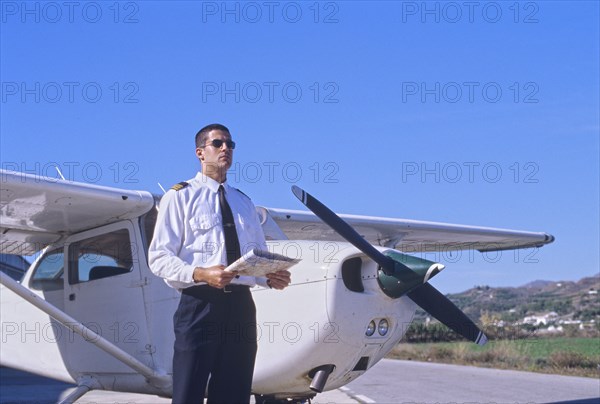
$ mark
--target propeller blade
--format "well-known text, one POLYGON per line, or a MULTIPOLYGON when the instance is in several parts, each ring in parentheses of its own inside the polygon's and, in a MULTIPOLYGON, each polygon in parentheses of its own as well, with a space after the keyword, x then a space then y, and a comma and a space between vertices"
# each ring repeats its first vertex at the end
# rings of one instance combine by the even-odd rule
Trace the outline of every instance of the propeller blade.
POLYGON ((394 273, 395 266, 401 264, 384 255, 375 248, 368 242, 340 217, 319 201, 308 193, 297 186, 292 186, 292 191, 297 198, 311 211, 345 239, 376 262, 382 269, 386 275, 390 275, 394 273))
MULTIPOLYGON (((487 343, 487 336, 457 307, 445 296, 431 285, 425 282, 420 286, 406 293, 417 305, 451 329, 469 340, 481 345, 487 343)), ((303 204, 341 236, 379 264, 383 272, 389 276, 395 273, 395 266, 403 267, 412 272, 408 267, 381 253, 362 237, 355 230, 336 214, 307 192, 296 186, 292 186, 292 192, 303 204)))
POLYGON ((477 326, 474 322, 470 319, 444 295, 431 285, 426 283, 406 294, 419 306, 449 328, 467 339, 480 345, 484 345, 487 341, 487 337, 477 326))

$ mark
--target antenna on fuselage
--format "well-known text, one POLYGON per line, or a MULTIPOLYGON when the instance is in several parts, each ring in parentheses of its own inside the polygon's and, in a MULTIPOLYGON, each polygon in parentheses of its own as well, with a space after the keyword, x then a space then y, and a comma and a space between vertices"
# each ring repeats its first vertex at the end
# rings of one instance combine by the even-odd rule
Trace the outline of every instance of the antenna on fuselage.
POLYGON ((66 180, 58 166, 55 166, 55 168, 62 180, 66 180))

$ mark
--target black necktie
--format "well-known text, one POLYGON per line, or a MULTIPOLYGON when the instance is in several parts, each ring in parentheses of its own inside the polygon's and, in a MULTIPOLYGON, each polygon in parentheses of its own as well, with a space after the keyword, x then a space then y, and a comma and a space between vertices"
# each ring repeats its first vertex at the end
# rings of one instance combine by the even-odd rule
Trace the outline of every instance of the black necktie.
POLYGON ((218 191, 219 195, 219 202, 221 209, 222 220, 225 240, 225 245, 228 265, 232 264, 235 261, 241 256, 240 250, 240 246, 237 234, 233 215, 224 193, 224 188, 221 184, 218 191))

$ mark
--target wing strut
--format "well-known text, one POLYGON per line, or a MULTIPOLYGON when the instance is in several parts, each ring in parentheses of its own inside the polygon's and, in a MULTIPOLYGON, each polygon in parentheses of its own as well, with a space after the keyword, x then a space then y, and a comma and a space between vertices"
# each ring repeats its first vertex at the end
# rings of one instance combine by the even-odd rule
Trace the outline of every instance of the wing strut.
POLYGON ((97 381, 93 378, 89 376, 85 376, 78 380, 78 387, 74 388, 72 392, 62 399, 59 404, 73 404, 87 393, 92 390, 100 388, 100 386, 97 381))
POLYGON ((116 346, 75 319, 54 306, 14 280, 4 273, 0 271, 0 284, 11 290, 22 298, 53 318, 72 331, 82 336, 86 341, 95 345, 117 359, 147 378, 149 383, 158 388, 167 392, 171 385, 172 381, 169 376, 157 372, 126 352, 116 346))

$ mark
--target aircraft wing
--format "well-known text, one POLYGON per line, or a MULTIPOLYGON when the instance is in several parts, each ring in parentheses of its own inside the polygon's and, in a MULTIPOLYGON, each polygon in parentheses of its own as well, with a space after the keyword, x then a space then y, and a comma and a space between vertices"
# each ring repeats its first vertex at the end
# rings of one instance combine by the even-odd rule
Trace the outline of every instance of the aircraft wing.
POLYGON ((136 217, 150 210, 154 204, 154 199, 151 193, 142 191, 132 191, 89 184, 79 183, 53 178, 4 170, 0 170, 0 253, 26 255, 31 255, 66 235, 124 219, 136 217))
MULTIPOLYGON (((413 220, 340 214, 341 218, 348 223, 364 238, 372 244, 393 248, 409 253, 475 249, 482 252, 534 247, 540 247, 554 241, 554 237, 548 233, 521 231, 413 220)), ((312 213, 307 211, 290 210, 258 207, 266 236, 273 239, 282 238, 275 230, 275 226, 270 225, 271 221, 277 224, 288 239, 344 241, 344 239, 312 213)))
MULTIPOLYGON (((26 255, 32 254, 67 235, 124 219, 136 217, 150 210, 154 204, 154 198, 150 192, 134 191, 75 182, 0 169, 0 253, 26 255)), ((491 251, 542 246, 554 241, 554 237, 548 233, 520 231, 402 219, 339 214, 347 222, 372 244, 394 248, 407 252, 425 252, 474 249, 481 251, 491 251)), ((303 211, 258 207, 267 239, 292 239, 345 241, 311 212, 303 211)))

